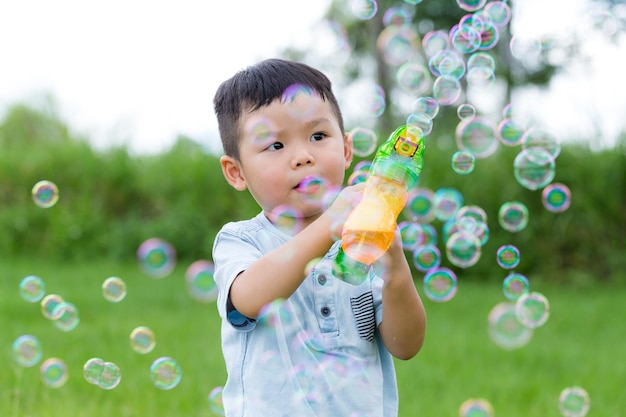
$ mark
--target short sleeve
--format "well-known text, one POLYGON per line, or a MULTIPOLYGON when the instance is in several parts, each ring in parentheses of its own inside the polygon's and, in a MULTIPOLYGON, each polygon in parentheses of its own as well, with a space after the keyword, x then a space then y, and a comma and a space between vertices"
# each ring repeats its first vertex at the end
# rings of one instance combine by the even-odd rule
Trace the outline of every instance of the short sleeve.
POLYGON ((244 331, 251 330, 255 327, 256 323, 254 319, 245 316, 237 311, 232 304, 229 297, 230 289, 234 280, 240 273, 244 271, 254 262, 261 257, 261 252, 253 242, 248 241, 245 237, 227 229, 222 229, 216 237, 213 247, 214 277, 218 290, 217 306, 220 316, 228 321, 235 329, 244 331))

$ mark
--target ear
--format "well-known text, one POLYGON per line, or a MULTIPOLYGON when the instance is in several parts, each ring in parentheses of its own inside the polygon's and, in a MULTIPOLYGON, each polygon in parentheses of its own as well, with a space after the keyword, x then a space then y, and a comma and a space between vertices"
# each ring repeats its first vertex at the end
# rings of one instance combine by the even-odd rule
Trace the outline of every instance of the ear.
POLYGON ((344 145, 345 167, 346 171, 350 166, 352 162, 353 156, 353 144, 352 139, 349 133, 345 133, 344 136, 344 145))
POLYGON ((234 158, 228 155, 220 156, 220 163, 222 170, 224 176, 227 182, 234 188, 239 191, 246 190, 247 186, 241 167, 240 162, 234 158))

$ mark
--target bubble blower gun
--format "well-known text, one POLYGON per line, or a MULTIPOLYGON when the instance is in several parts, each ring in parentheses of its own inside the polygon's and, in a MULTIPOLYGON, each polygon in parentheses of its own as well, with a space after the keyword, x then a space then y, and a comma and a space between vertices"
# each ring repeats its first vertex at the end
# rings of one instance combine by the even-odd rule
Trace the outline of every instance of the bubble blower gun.
POLYGON ((362 199, 349 215, 343 227, 341 237, 342 245, 336 258, 334 271, 336 276, 346 282, 356 285, 362 284, 368 276, 369 269, 373 263, 385 253, 394 239, 397 218, 407 202, 409 191, 416 186, 423 168, 424 134, 417 126, 403 125, 398 127, 378 149, 366 179, 362 199))

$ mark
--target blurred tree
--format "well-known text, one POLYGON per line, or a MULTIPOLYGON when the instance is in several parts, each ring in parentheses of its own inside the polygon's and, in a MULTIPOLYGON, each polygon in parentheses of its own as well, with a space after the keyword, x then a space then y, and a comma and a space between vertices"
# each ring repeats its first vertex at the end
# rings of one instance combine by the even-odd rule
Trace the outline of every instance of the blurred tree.
MULTIPOLYGON (((331 55, 328 50, 320 54, 315 48, 305 51, 294 46, 284 51, 284 55, 293 59, 308 60, 324 69, 337 71, 332 78, 344 80, 342 84, 349 85, 368 77, 385 91, 384 99, 385 111, 376 115, 373 127, 380 132, 390 132, 410 114, 410 103, 420 95, 432 95, 432 82, 442 71, 437 66, 450 64, 435 57, 442 45, 432 40, 443 33, 448 49, 455 52, 465 66, 465 77, 459 78, 464 96, 455 103, 467 102, 472 93, 468 87, 469 58, 476 52, 486 52, 494 59, 495 69, 493 77, 500 87, 501 94, 490 96, 490 100, 499 99, 500 109, 510 102, 515 89, 529 85, 545 87, 558 72, 566 68, 575 60, 585 59, 581 46, 591 30, 616 43, 619 30, 625 26, 625 8, 621 0, 597 0, 589 2, 590 15, 584 29, 570 35, 532 39, 515 33, 517 3, 512 1, 410 0, 380 0, 376 2, 365 0, 332 0, 323 23, 331 26, 343 56, 331 55), (428 72, 430 91, 426 89, 410 91, 408 96, 398 84, 399 71, 406 62, 420 63, 428 72), (471 36, 478 34, 480 45, 474 48, 468 46, 471 36)), ((450 120, 457 113, 442 108, 442 118, 450 120)), ((316 35, 317 50, 328 46, 316 35)))

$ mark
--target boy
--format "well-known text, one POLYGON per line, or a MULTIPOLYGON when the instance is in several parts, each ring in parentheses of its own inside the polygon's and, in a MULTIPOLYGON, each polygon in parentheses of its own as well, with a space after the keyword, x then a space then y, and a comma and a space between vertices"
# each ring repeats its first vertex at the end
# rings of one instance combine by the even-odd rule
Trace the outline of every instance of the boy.
POLYGON ((218 310, 222 319, 222 346, 228 377, 223 392, 225 417, 343 417, 360 416, 383 417, 398 416, 398 401, 393 358, 410 359, 422 348, 425 330, 425 313, 404 254, 399 233, 382 261, 384 273, 381 278, 370 271, 370 279, 357 286, 333 277, 333 262, 340 246, 332 230, 336 224, 342 224, 360 196, 362 186, 345 187, 329 206, 328 199, 312 199, 322 185, 339 191, 352 159, 352 140, 345 134, 341 112, 327 77, 319 71, 301 63, 272 58, 243 70, 221 84, 213 100, 225 155, 219 160, 227 182, 238 191, 248 190, 263 210, 253 219, 226 224, 217 235, 213 247, 215 279, 219 289, 218 310), (297 221, 295 229, 285 229, 275 213, 287 207, 297 221), (313 178, 318 186, 305 186, 313 178))

